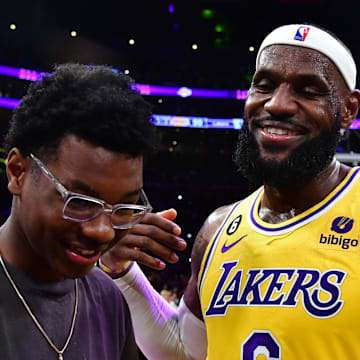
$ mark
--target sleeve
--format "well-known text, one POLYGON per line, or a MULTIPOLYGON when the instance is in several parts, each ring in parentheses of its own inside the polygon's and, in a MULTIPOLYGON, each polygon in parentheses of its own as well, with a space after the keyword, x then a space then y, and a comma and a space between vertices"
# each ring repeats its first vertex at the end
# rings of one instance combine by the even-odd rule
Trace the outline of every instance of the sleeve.
POLYGON ((135 263, 128 273, 115 281, 118 287, 123 294, 129 306, 131 316, 135 331, 135 336, 137 344, 146 357, 150 360, 205 360, 207 352, 207 341, 205 323, 199 319, 188 309, 182 300, 178 311, 173 308, 156 291, 152 286, 138 265, 135 263))

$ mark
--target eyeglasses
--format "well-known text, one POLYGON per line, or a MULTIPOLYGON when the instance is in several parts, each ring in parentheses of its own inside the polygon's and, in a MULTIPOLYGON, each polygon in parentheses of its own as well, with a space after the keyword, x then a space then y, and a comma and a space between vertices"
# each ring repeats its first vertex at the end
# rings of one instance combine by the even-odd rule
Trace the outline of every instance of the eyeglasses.
POLYGON ((54 185, 63 198, 64 202, 62 213, 62 218, 77 222, 84 222, 89 221, 104 213, 110 213, 112 227, 116 229, 128 229, 140 222, 147 213, 152 211, 152 207, 143 190, 141 188, 140 197, 140 201, 143 204, 121 204, 111 205, 100 199, 85 195, 69 191, 61 184, 44 164, 34 155, 31 152, 29 155, 35 162, 46 176, 54 185))

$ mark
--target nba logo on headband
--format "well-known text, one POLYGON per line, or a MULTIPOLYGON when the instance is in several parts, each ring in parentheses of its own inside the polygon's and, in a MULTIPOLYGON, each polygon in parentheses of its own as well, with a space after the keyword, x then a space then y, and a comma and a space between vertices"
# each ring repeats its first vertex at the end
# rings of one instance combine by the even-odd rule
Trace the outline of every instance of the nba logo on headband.
POLYGON ((351 90, 355 89, 356 81, 356 64, 351 54, 343 44, 327 32, 315 26, 306 24, 291 24, 279 27, 275 29, 269 34, 265 38, 261 44, 257 56, 256 63, 256 67, 258 70, 260 56, 263 50, 268 47, 274 45, 290 45, 312 49, 321 53, 328 57, 335 65, 343 77, 349 89, 351 90))
POLYGON ((306 41, 305 40, 310 30, 310 27, 300 26, 297 30, 295 36, 294 35, 294 40, 302 41, 306 41))

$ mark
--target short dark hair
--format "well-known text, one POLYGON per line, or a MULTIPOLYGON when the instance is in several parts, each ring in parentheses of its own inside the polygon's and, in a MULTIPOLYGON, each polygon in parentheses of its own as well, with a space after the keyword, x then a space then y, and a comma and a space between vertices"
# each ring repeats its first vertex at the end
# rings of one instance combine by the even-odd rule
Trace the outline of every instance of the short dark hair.
POLYGON ((101 65, 84 65, 69 63, 56 66, 54 72, 48 76, 44 76, 41 81, 31 84, 20 105, 15 109, 10 123, 10 127, 5 137, 4 147, 7 152, 12 148, 17 147, 25 157, 31 152, 46 159, 56 157, 58 148, 65 135, 75 135, 91 143, 105 148, 111 151, 127 154, 133 158, 145 154, 154 147, 156 139, 154 125, 150 122, 151 116, 151 107, 134 88, 134 80, 128 76, 117 72, 109 67, 101 65))

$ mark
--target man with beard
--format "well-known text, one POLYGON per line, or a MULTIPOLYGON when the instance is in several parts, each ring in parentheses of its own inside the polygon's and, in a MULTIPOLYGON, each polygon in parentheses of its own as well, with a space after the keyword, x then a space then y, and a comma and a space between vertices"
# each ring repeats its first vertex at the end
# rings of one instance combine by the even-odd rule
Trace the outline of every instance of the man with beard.
MULTIPOLYGON (((342 42, 326 30, 310 25, 293 24, 277 28, 266 37, 258 52, 255 72, 245 105, 245 118, 247 123, 240 135, 235 160, 241 172, 252 182, 261 182, 262 186, 245 200, 220 208, 210 215, 197 236, 192 253, 192 274, 178 311, 171 310, 151 288, 136 264, 123 276, 116 280, 130 306, 137 341, 148 359, 243 359, 349 359, 360 358, 360 347, 358 341, 360 330, 360 314, 358 304, 360 300, 359 229, 357 218, 360 209, 357 201, 360 195, 360 168, 351 168, 339 163, 334 157, 341 129, 347 129, 356 117, 360 102, 359 92, 355 90, 356 68, 352 55, 342 42)), ((104 260, 110 268, 116 257, 114 253, 104 260)))

